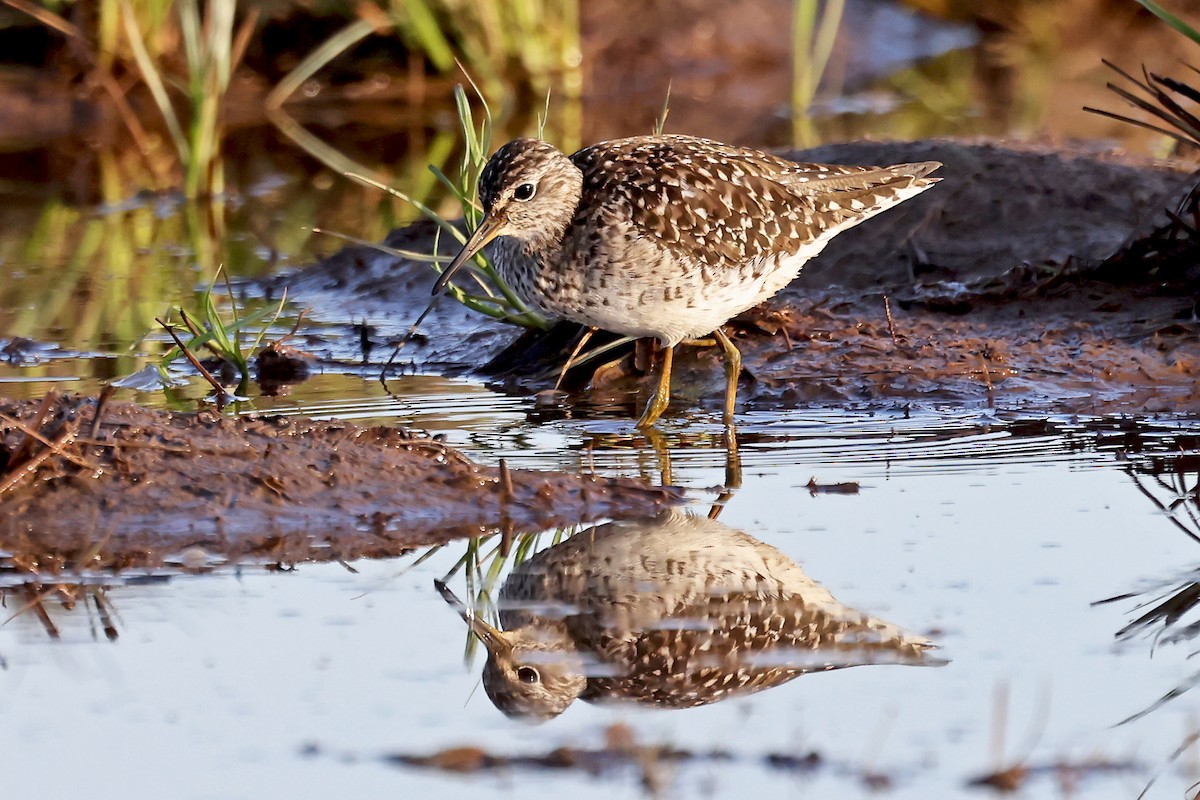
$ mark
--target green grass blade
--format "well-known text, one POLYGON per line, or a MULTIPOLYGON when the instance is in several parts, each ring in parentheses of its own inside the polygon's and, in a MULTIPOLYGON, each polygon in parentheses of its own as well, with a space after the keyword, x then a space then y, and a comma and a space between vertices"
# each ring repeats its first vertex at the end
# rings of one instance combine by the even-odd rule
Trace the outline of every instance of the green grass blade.
POLYGON ((467 96, 461 85, 456 85, 454 92, 456 111, 466 146, 466 151, 464 157, 464 164, 471 164, 486 159, 487 155, 483 150, 483 143, 480 137, 476 136, 472 110, 467 96))
POLYGON ((441 230, 451 233, 461 243, 466 243, 466 235, 451 223, 438 215, 436 211, 422 203, 412 196, 369 177, 359 172, 349 171, 344 173, 345 177, 355 180, 381 190, 411 205, 438 225, 441 230))
MULTIPOLYGON (((547 88, 544 105, 543 109, 538 113, 537 120, 537 138, 541 139, 545 139, 545 132, 549 118, 551 106, 551 88, 547 88)), ((668 88, 668 96, 669 94, 669 86, 668 88)))
POLYGON ((390 247, 381 243, 342 233, 321 228, 306 228, 305 230, 339 239, 348 243, 373 249, 396 258, 437 264, 448 263, 452 257, 390 247))
POLYGON ((373 20, 358 19, 338 31, 306 56, 288 74, 283 77, 266 98, 266 107, 277 108, 314 74, 336 57, 367 36, 386 27, 373 20))
POLYGON ((133 10, 128 0, 121 0, 122 15, 127 37, 144 81, 148 87, 180 155, 185 162, 190 159, 190 149, 159 72, 147 50, 133 10))
MULTIPOLYGON (((223 353, 229 346, 229 335, 236 333, 242 329, 257 323, 273 312, 273 308, 264 308, 242 317, 239 325, 229 325, 223 324, 216 330, 208 330, 199 336, 194 336, 185 342, 188 348, 194 351, 206 346, 211 343, 213 347, 223 353), (222 345, 219 340, 222 334, 225 338, 226 344, 222 345)), ((160 359, 160 363, 166 365, 183 355, 178 348, 173 348, 160 359)))
POLYGON ((1200 45, 1200 31, 1193 27, 1152 0, 1135 0, 1141 5, 1168 25, 1200 45))
POLYGON ((452 196, 457 200, 465 207, 469 206, 481 216, 483 211, 473 196, 469 196, 461 185, 453 181, 438 167, 430 164, 429 169, 435 176, 440 183, 451 192, 452 196))
MULTIPOLYGON (((821 18, 813 45, 813 68, 818 85, 824 75, 840 28, 845 6, 845 0, 827 0, 821 18)), ((812 88, 814 94, 818 86, 814 84, 812 88)))
POLYGON ((283 311, 287 301, 287 287, 284 287, 280 301, 271 320, 262 326, 250 349, 251 353, 257 350, 260 346, 264 337, 270 328, 277 322, 283 311))
POLYGON ((455 60, 453 48, 443 31, 443 27, 430 5, 423 0, 406 0, 398 6, 403 13, 404 28, 409 36, 421 49, 439 72, 446 72, 453 67, 455 60))
POLYGON ((657 117, 654 128, 654 134, 659 136, 663 135, 670 108, 670 102, 672 83, 669 81, 660 115, 657 117))
POLYGON ((186 60, 189 66, 189 88, 194 98, 202 91, 202 83, 205 64, 204 49, 200 42, 200 13, 197 0, 179 0, 178 11, 181 37, 183 41, 186 60))

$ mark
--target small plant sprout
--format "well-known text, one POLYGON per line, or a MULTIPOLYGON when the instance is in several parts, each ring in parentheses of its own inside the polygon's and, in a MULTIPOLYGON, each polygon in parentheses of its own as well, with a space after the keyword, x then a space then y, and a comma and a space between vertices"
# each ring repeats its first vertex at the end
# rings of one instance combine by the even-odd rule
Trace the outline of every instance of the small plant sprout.
POLYGON ((228 394, 215 378, 204 369, 194 354, 201 348, 209 350, 213 355, 232 366, 240 376, 236 394, 242 396, 246 394, 250 378, 250 357, 258 350, 268 330, 278 319, 287 301, 286 290, 277 307, 264 308, 243 316, 235 303, 231 304, 232 321, 226 322, 222 317, 213 298, 213 292, 218 279, 223 278, 229 297, 233 294, 227 274, 220 267, 204 294, 199 311, 191 313, 181 307, 177 309, 180 320, 192 337, 184 342, 167 321, 158 320, 177 345, 160 359, 157 368, 164 381, 169 383, 168 366, 180 356, 187 358, 216 390, 219 398, 223 398, 228 394), (243 347, 241 332, 269 316, 270 320, 260 328, 247 347, 243 347))

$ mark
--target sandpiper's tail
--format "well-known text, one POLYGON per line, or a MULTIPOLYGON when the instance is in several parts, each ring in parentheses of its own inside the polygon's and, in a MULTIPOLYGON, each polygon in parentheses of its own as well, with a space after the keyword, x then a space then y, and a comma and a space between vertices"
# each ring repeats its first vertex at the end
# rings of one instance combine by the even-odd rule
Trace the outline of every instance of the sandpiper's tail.
POLYGON ((884 167, 863 167, 838 165, 799 164, 779 177, 780 182, 795 194, 806 196, 822 196, 833 192, 862 190, 906 183, 919 182, 926 187, 941 179, 935 178, 924 180, 926 176, 942 166, 941 162, 929 161, 903 164, 884 167))
POLYGON ((926 177, 942 164, 931 161, 883 167, 832 167, 816 165, 798 165, 798 170, 787 175, 787 188, 796 195, 808 199, 812 204, 815 221, 821 230, 814 249, 816 253, 833 237, 923 192, 941 179, 926 177))

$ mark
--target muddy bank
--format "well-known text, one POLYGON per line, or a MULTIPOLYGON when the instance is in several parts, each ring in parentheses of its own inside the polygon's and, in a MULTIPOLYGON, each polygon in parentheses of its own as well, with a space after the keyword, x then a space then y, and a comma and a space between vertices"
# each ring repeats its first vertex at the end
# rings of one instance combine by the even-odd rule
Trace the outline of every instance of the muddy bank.
MULTIPOLYGON (((706 764, 718 768, 739 764, 811 778, 823 774, 835 774, 874 791, 885 791, 910 781, 920 766, 880 768, 870 764, 859 764, 850 756, 833 757, 816 749, 746 753, 730 747, 698 751, 671 744, 649 744, 638 741, 632 729, 616 723, 605 730, 603 747, 588 748, 566 743, 545 752, 513 755, 474 745, 452 747, 428 753, 393 752, 380 757, 384 764, 462 775, 495 772, 511 774, 577 771, 595 781, 596 777, 614 779, 624 772, 636 771, 644 787, 664 795, 678 769, 684 766, 706 764)), ((1063 757, 1042 763, 1023 763, 966 780, 966 787, 984 786, 1008 792, 1065 774, 1092 781, 1121 778, 1144 773, 1147 766, 1134 759, 1115 759, 1098 756, 1075 760, 1063 757)), ((348 761, 369 761, 360 754, 329 752, 319 744, 307 744, 302 753, 307 757, 338 757, 348 761)))
POLYGON ((0 400, 0 551, 10 560, 44 574, 66 569, 154 566, 184 560, 295 562, 389 556, 454 537, 504 530, 538 530, 601 517, 650 514, 678 499, 674 490, 649 487, 633 480, 486 468, 425 434, 388 427, 361 428, 345 422, 220 416, 214 413, 164 413, 118 402, 105 405, 96 426, 96 401, 77 397, 56 400, 38 423, 39 403, 0 400), (36 429, 41 439, 22 446, 28 429, 36 429))
MULTIPOLYGON (((824 403, 989 404, 999 408, 1105 413, 1128 411, 1200 411, 1194 281, 1178 270, 1170 276, 1133 262, 1105 269, 1105 261, 1164 221, 1192 183, 1187 173, 1167 165, 1109 155, 945 141, 837 144, 792 154, 796 159, 848 163, 942 160, 941 183, 931 191, 839 237, 780 295, 734 322, 736 340, 746 359, 740 397, 754 407, 824 403)), ((276 280, 327 322, 366 319, 382 345, 394 340, 425 307, 434 277, 428 267, 353 246, 308 269, 276 280)), ((410 368, 458 374, 482 367, 516 339, 517 330, 471 313, 444 298, 401 357, 410 368)), ((720 373, 715 353, 685 349, 676 364, 680 403, 719 404, 720 373)), ((642 372, 626 362, 591 383, 607 398, 636 388, 642 372)), ((421 224, 392 233, 387 244, 424 253, 432 250, 432 228, 421 224)), ((519 390, 544 389, 554 381, 545 364, 528 364, 506 383, 519 390)))

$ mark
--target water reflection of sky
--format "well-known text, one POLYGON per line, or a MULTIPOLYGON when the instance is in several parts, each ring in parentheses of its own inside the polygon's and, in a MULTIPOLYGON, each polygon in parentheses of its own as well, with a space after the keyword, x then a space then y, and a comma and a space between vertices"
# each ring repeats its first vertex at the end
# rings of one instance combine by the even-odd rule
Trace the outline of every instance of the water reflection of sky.
MULTIPOLYGON (((744 448, 744 486, 727 505, 720 520, 784 551, 843 602, 939 640, 950 665, 936 669, 872 666, 802 677, 762 694, 696 709, 662 713, 575 704, 557 720, 537 728, 507 721, 475 687, 479 667, 462 667, 463 626, 431 587, 460 554, 448 550, 398 576, 407 561, 356 562, 357 575, 336 564, 302 565, 292 574, 245 568, 241 574, 176 578, 166 584, 114 588, 108 595, 120 616, 121 639, 115 644, 91 638, 85 612, 57 616, 66 641, 52 643, 28 614, 0 629, 0 653, 9 665, 0 675, 0 750, 10 764, 62 762, 52 776, 42 768, 9 770, 8 789, 17 795, 42 789, 128 797, 134 784, 186 797, 328 796, 335 793, 440 793, 637 796, 635 775, 594 783, 570 773, 449 777, 374 763, 376 754, 474 744, 503 753, 544 752, 560 745, 599 746, 606 724, 627 721, 641 740, 706 750, 725 747, 744 760, 681 767, 676 778, 676 795, 742 796, 748 786, 779 793, 802 785, 820 796, 844 796, 859 789, 846 769, 896 772, 895 797, 951 796, 967 778, 996 765, 991 748, 998 692, 1008 689, 1008 721, 1004 757, 1040 765, 1060 759, 1133 759, 1156 769, 1193 728, 1197 698, 1187 694, 1136 723, 1113 727, 1192 675, 1188 644, 1162 647, 1151 660, 1148 643, 1113 644, 1135 601, 1092 607, 1092 602, 1173 576, 1196 561, 1197 548, 1136 490, 1116 452, 1068 446, 1062 435, 1047 435, 1024 458, 990 458, 1003 431, 975 438, 977 458, 960 441, 953 469, 940 468, 934 443, 920 459, 843 463, 837 424, 812 438, 794 424, 795 441, 744 448), (804 779, 761 766, 762 753, 818 751, 833 764, 804 779), (821 484, 858 480, 860 495, 812 495, 803 487, 812 476, 821 484), (308 743, 323 749, 316 757, 300 754, 308 743)), ((679 451, 673 465, 676 482, 695 487, 718 485, 725 479, 719 451, 679 451)), ((1150 771, 1141 776, 1089 778, 1083 797, 1135 796, 1150 771)), ((1179 796, 1192 778, 1169 772, 1150 796, 1179 796)), ((602 452, 610 469, 635 472, 636 450, 602 452)), ((1030 783, 1028 796, 1060 796, 1051 778, 1030 783)), ((474 451, 489 460, 512 446, 486 442, 474 451)), ((540 429, 540 446, 567 444, 551 427, 540 429)), ((907 421, 909 439, 921 439, 923 422, 907 421)), ((472 438, 459 428, 450 438, 470 447, 472 438)))

